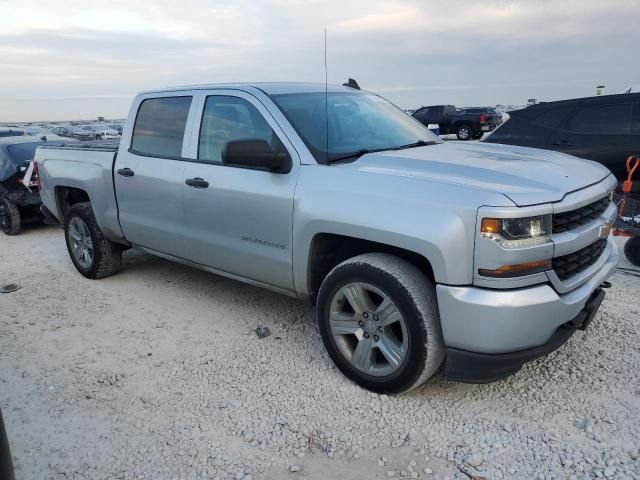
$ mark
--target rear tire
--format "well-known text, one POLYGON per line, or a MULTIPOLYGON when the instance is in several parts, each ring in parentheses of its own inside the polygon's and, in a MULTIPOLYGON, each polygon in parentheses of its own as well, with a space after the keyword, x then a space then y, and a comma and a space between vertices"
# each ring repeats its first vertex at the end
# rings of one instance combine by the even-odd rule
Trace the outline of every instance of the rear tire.
POLYGON ((466 141, 471 139, 473 134, 471 127, 468 125, 465 124, 458 126, 456 130, 456 135, 459 140, 466 141))
POLYGON ((17 235, 21 230, 21 218, 19 210, 15 204, 5 197, 0 197, 0 227, 5 234, 10 236, 17 235))
POLYGON ((631 237, 626 241, 624 248, 625 257, 636 267, 640 267, 640 237, 631 237))
POLYGON ((476 132, 478 133, 473 133, 472 137, 474 140, 478 140, 482 138, 483 136, 483 132, 476 132))
POLYGON ((440 325, 435 287, 429 278, 409 262, 390 254, 370 253, 351 258, 335 267, 323 281, 318 296, 316 315, 324 345, 335 364, 346 376, 361 386, 374 392, 395 394, 410 390, 422 384, 436 372, 445 357, 445 348, 440 325))
POLYGON ((65 218, 65 237, 68 251, 72 261, 77 270, 84 276, 91 279, 97 279, 109 276, 117 272, 121 266, 122 258, 122 247, 106 239, 100 230, 89 202, 84 202, 73 205, 65 218))

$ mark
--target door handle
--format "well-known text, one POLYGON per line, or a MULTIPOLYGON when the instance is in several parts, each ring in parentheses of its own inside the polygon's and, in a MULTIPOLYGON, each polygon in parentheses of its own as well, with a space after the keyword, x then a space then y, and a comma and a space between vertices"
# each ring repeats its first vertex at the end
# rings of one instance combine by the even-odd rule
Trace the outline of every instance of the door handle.
POLYGON ((209 184, 210 183, 201 178, 197 177, 194 178, 186 179, 185 182, 188 185, 195 188, 201 189, 208 188, 209 184))
POLYGON ((119 175, 127 177, 131 177, 134 176, 134 171, 129 168, 121 168, 123 169, 118 169, 117 172, 119 175))
POLYGON ((552 142, 552 145, 556 146, 560 146, 564 147, 573 146, 573 144, 569 143, 569 141, 565 139, 566 140, 556 140, 552 142))

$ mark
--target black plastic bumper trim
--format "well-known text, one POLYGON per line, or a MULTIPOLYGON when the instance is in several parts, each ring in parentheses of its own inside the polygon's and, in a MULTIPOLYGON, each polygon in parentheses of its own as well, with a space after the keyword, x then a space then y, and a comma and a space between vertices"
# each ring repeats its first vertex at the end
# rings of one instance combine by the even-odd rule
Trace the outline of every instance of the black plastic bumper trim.
POLYGON ((454 348, 448 348, 445 363, 445 370, 444 374, 446 379, 466 383, 490 383, 504 378, 517 372, 525 363, 549 354, 561 346, 578 330, 585 330, 596 314, 606 293, 599 287, 593 293, 581 311, 575 318, 559 327, 545 344, 525 350, 500 354, 489 354, 473 352, 454 348))

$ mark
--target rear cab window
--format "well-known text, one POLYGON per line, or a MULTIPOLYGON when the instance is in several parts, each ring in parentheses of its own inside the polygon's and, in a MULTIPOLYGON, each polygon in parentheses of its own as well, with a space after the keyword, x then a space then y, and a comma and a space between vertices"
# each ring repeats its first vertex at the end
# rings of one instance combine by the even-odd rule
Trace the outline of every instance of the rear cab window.
POLYGON ((173 96, 169 97, 151 98, 143 100, 139 107, 134 126, 130 149, 131 153, 164 158, 181 158, 187 120, 192 101, 192 96, 173 96))

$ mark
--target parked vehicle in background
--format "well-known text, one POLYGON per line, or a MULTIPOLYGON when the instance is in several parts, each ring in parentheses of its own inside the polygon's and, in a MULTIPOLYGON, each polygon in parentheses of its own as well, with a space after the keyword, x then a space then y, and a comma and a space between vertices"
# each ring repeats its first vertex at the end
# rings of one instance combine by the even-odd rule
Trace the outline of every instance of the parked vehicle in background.
POLYGON ((98 132, 102 135, 100 138, 105 140, 110 139, 115 139, 120 137, 120 132, 115 128, 108 124, 96 124, 95 127, 98 132))
POLYGON ((117 123, 113 123, 111 124, 107 124, 107 126, 111 129, 115 130, 118 134, 118 135, 122 135, 123 129, 123 124, 117 123))
POLYGON ((49 134, 54 133, 49 130, 39 126, 26 126, 24 128, 28 135, 40 137, 49 134))
POLYGON ((502 123, 502 116, 492 108, 486 107, 478 107, 459 110, 452 105, 441 105, 437 106, 429 106, 420 108, 413 113, 413 117, 426 126, 430 124, 439 124, 440 135, 455 134, 459 140, 463 140, 480 139, 484 133, 491 132, 502 123))
POLYGON ((93 140, 99 138, 94 130, 90 128, 85 128, 81 125, 72 125, 71 138, 84 141, 93 140))
POLYGON ((26 130, 13 127, 6 127, 0 126, 0 137, 22 136, 28 135, 27 134, 26 130))
POLYGON ((37 147, 44 145, 54 145, 59 146, 64 144, 63 139, 54 135, 55 140, 44 141, 32 136, 17 136, 0 138, 0 228, 6 235, 15 235, 19 233, 23 224, 36 222, 42 220, 40 209, 41 202, 37 182, 37 172, 34 172, 31 164, 37 147))
POLYGON ((118 138, 119 135, 117 131, 103 125, 95 124, 97 125, 82 125, 75 128, 72 133, 73 137, 81 140, 102 139, 113 139, 118 138))
POLYGON ((73 135, 74 128, 70 126, 55 126, 51 128, 51 130, 54 134, 64 137, 72 137, 73 135))
POLYGON ((159 256, 314 302, 320 335, 332 359, 343 373, 367 389, 395 393, 415 388, 433 375, 443 362, 446 378, 470 382, 491 382, 519 370, 523 363, 554 350, 592 320, 605 294, 599 287, 615 270, 619 251, 608 234, 617 210, 609 196, 617 181, 603 166, 553 152, 479 143, 443 142, 411 117, 376 94, 343 86, 268 83, 187 87, 145 92, 134 99, 119 148, 101 144, 82 148, 48 147, 37 149, 44 215, 64 226, 68 251, 75 268, 85 277, 95 279, 112 275, 120 268, 123 250, 134 246, 159 256))
POLYGON ((640 154, 640 93, 632 93, 624 95, 615 94, 551 102, 539 103, 521 110, 510 112, 511 119, 483 141, 487 143, 497 143, 533 147, 563 152, 603 164, 621 181, 625 179, 627 175, 625 164, 627 157, 640 154))

